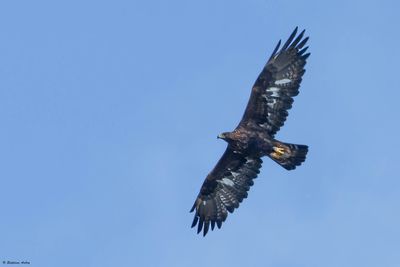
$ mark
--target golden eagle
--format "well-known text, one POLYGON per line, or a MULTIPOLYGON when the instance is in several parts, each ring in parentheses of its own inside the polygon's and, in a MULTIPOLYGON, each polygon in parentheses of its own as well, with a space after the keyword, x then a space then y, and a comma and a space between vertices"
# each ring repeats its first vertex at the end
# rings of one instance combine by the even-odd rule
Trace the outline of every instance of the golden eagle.
POLYGON ((259 172, 262 162, 261 157, 267 156, 289 171, 294 169, 305 160, 308 149, 306 145, 291 144, 278 141, 273 137, 284 123, 288 114, 288 110, 292 107, 293 99, 299 92, 299 87, 305 72, 304 66, 310 53, 305 53, 308 47, 304 47, 309 37, 304 37, 304 30, 297 36, 297 27, 279 51, 281 41, 279 41, 265 66, 258 77, 252 89, 250 98, 243 116, 239 124, 233 132, 222 133, 217 137, 226 141, 228 145, 226 150, 214 168, 208 175, 205 180, 190 212, 195 211, 192 227, 198 225, 197 234, 203 230, 203 236, 207 234, 209 227, 213 230, 216 224, 219 229, 226 219, 229 211, 231 214, 247 196, 248 192, 259 172))

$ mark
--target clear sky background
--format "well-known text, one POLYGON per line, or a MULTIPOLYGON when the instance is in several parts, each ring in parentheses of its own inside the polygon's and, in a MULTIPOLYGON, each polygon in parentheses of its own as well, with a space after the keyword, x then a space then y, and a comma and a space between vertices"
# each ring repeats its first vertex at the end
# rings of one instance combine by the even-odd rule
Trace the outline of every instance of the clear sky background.
POLYGON ((54 267, 87 266, 258 266, 295 267, 400 266, 400 184, 399 69, 400 25, 398 1, 208 1, 19 1, 3 0, 0 4, 0 232, 0 261, 30 261, 32 266, 54 267), (279 140, 310 145, 310 151, 306 163, 290 173, 265 157, 262 171, 241 207, 229 216, 222 229, 211 232, 204 238, 189 227, 193 216, 189 212, 204 178, 223 153, 226 143, 215 138, 219 133, 232 130, 241 118, 253 83, 279 39, 286 39, 295 27, 305 28, 310 38, 310 56, 300 91, 286 123, 277 136, 279 140))

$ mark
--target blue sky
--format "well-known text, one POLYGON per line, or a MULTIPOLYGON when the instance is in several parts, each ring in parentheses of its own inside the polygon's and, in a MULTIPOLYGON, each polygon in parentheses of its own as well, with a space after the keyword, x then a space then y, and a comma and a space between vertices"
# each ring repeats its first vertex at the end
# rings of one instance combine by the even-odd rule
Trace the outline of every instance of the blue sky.
POLYGON ((277 267, 400 266, 400 178, 398 172, 400 143, 399 110, 399 4, 395 1, 181 1, 1 1, 0 6, 0 185, 1 234, 0 243, 0 261, 30 261, 32 266, 272 266, 277 267), (278 40, 287 38, 296 25, 310 36, 310 56, 303 82, 288 119, 276 138, 287 142, 309 144, 310 150, 306 163, 291 173, 266 158, 261 173, 241 207, 231 215, 221 229, 210 233, 204 238, 190 228, 193 214, 188 213, 205 177, 224 151, 226 144, 215 137, 221 132, 232 130, 241 118, 253 83, 278 40))

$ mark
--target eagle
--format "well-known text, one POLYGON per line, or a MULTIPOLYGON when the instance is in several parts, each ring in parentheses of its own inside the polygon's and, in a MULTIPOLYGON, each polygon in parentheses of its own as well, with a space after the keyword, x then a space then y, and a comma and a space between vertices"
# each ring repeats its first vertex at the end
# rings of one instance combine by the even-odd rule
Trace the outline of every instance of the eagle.
POLYGON ((306 53, 308 46, 304 47, 310 37, 304 37, 305 29, 299 35, 297 26, 280 49, 281 39, 277 44, 266 64, 253 85, 248 103, 243 116, 237 127, 231 132, 219 133, 218 138, 222 139, 228 143, 226 150, 214 168, 207 176, 201 187, 200 191, 190 212, 195 211, 192 228, 197 225, 197 233, 203 232, 204 237, 209 230, 210 226, 213 231, 216 224, 219 229, 228 216, 228 212, 232 213, 247 196, 249 190, 260 171, 262 164, 262 157, 267 156, 287 170, 293 170, 305 161, 308 150, 307 145, 285 143, 275 139, 275 135, 283 125, 288 115, 288 110, 292 107, 293 99, 299 92, 299 87, 304 73, 306 61, 311 53, 306 53))

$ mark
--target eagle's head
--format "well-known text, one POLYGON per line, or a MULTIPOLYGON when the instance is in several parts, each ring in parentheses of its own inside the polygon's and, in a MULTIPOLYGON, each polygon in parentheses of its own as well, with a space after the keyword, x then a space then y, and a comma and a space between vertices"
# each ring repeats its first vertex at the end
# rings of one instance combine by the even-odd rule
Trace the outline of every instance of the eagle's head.
POLYGON ((232 133, 228 132, 224 132, 220 134, 217 137, 218 139, 222 139, 226 141, 227 142, 228 142, 232 140, 233 140, 232 135, 232 133))

